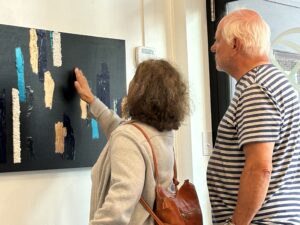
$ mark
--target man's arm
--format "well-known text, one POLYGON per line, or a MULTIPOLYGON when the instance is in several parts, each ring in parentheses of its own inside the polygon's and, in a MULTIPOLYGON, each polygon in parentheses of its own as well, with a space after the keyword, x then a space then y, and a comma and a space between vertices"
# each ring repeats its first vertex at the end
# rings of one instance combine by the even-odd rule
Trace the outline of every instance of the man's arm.
POLYGON ((265 199, 269 186, 272 169, 272 157, 274 145, 273 141, 266 143, 252 143, 243 145, 243 150, 245 154, 246 159, 244 168, 240 180, 240 184, 237 204, 233 216, 232 220, 234 224, 239 225, 248 225, 261 207, 265 199))

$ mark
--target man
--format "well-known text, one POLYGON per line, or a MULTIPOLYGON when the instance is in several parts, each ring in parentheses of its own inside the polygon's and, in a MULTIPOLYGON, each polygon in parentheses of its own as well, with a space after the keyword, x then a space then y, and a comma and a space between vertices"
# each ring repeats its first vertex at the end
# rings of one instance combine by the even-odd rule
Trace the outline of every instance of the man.
POLYGON ((215 147, 209 162, 207 178, 214 224, 234 224, 238 225, 257 224, 300 224, 300 163, 299 124, 300 116, 299 101, 296 93, 282 72, 269 62, 268 54, 270 49, 270 28, 257 12, 251 10, 243 9, 231 13, 224 17, 218 25, 213 46, 211 50, 215 55, 217 69, 225 72, 237 80, 236 91, 228 109, 219 125, 215 147))

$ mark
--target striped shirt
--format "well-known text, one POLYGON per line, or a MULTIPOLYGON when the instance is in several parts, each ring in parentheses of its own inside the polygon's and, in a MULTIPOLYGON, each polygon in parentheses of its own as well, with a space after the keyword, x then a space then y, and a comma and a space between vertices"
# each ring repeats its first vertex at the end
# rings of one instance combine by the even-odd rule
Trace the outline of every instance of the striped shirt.
POLYGON ((219 125, 217 137, 214 150, 210 158, 207 173, 207 179, 212 209, 213 219, 213 224, 223 224, 228 217, 232 216, 234 210, 236 205, 241 173, 242 173, 245 162, 245 156, 241 146, 249 143, 258 142, 274 142, 275 144, 273 151, 272 161, 273 167, 270 184, 265 200, 261 208, 253 219, 251 224, 300 224, 300 146, 299 142, 300 128, 299 124, 300 116, 300 112, 298 96, 285 76, 274 65, 269 64, 256 67, 243 76, 237 83, 235 93, 230 105, 219 125))

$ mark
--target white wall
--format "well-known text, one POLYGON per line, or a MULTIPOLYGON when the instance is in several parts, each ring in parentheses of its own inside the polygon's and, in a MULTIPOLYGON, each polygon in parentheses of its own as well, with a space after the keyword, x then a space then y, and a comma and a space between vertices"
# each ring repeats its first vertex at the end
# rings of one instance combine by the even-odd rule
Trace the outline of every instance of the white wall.
POLYGON ((180 168, 179 175, 182 180, 188 177, 192 180, 196 186, 202 210, 204 224, 211 224, 211 220, 210 205, 208 195, 206 179, 206 170, 209 157, 212 147, 210 105, 209 73, 207 37, 206 8, 204 0, 174 0, 173 5, 174 13, 173 17, 174 37, 171 39, 174 40, 172 55, 175 61, 184 73, 189 82, 191 101, 191 114, 177 134, 177 147, 178 151, 177 156, 180 168))
MULTIPOLYGON (((134 47, 144 45, 155 47, 157 55, 162 58, 167 58, 176 63, 190 83, 193 106, 193 112, 184 125, 177 133, 176 150, 178 161, 179 179, 188 178, 194 181, 197 187, 204 216, 204 224, 211 224, 205 175, 208 156, 203 155, 210 131, 210 115, 209 90, 206 27, 205 0, 191 0, 94 0, 12 0, 8 1, 0 0, 0 24, 5 24, 80 34, 111 38, 124 39, 126 44, 126 68, 127 80, 131 79, 135 71, 134 52, 134 47)), ((90 188, 90 168, 77 169, 40 171, 10 173, 0 173, 0 224, 13 225, 82 225, 88 222, 90 188)))

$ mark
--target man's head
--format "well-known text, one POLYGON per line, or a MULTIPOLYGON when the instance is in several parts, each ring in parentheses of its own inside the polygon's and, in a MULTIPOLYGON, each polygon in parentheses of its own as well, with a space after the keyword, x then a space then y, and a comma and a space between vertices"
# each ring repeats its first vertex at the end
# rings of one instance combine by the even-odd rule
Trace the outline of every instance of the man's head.
POLYGON ((223 18, 218 25, 215 37, 215 41, 211 49, 215 54, 217 69, 230 73, 231 69, 233 69, 235 61, 237 56, 247 59, 265 58, 268 56, 270 48, 270 29, 268 25, 258 13, 252 10, 245 9, 241 9, 230 13, 223 18))

